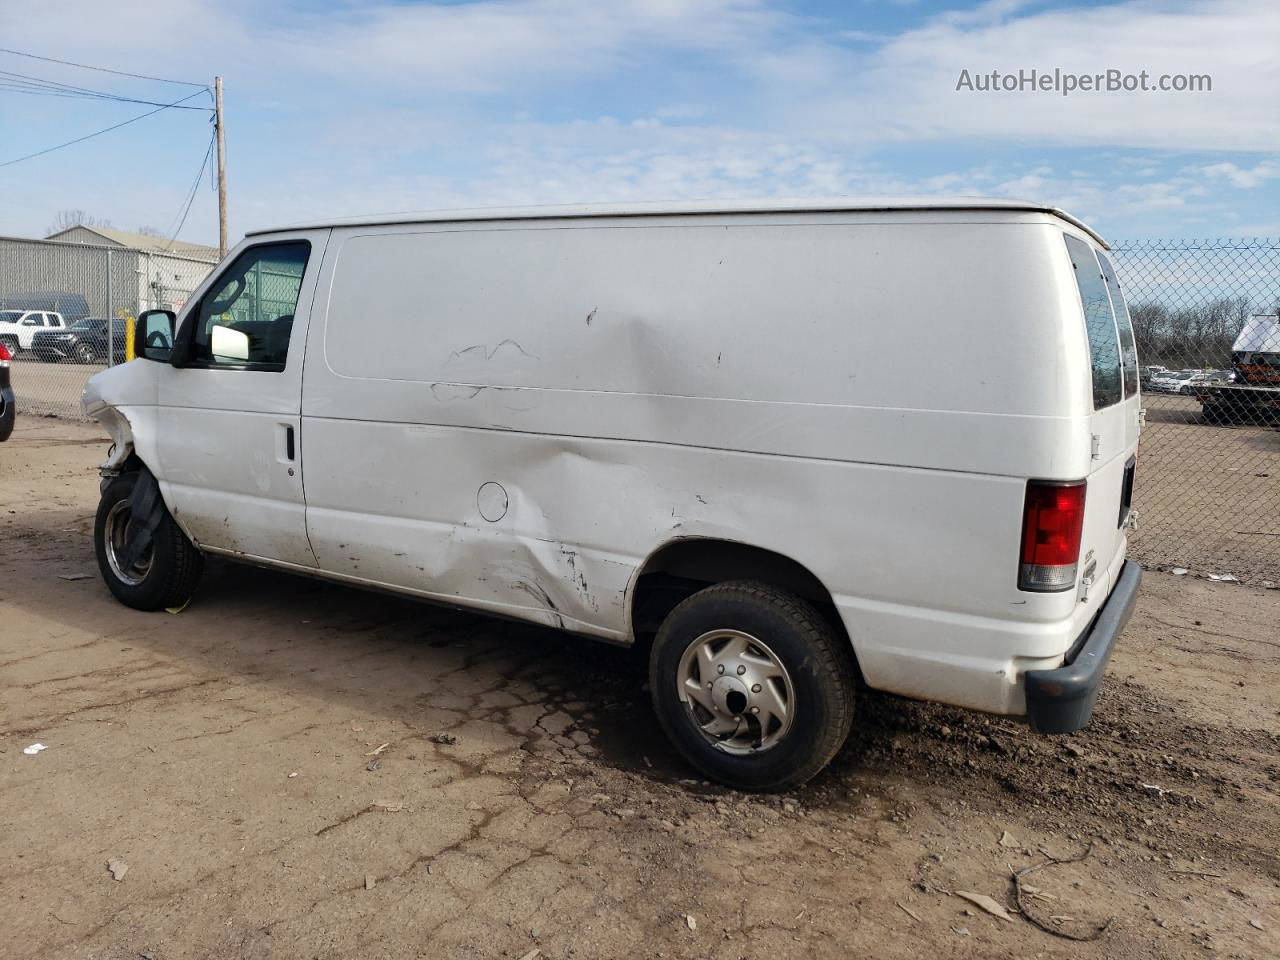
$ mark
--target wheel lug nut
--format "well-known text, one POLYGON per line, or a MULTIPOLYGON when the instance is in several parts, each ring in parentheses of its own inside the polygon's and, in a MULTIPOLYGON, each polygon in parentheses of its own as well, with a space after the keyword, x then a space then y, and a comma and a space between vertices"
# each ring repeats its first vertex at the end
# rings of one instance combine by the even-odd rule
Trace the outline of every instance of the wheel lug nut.
POLYGON ((723 664, 719 665, 717 669, 719 674, 723 674, 725 672, 725 668, 723 664))
POLYGON ((737 674, 741 676, 741 675, 745 674, 746 670, 745 666, 741 665, 737 669, 737 674))
POLYGON ((759 708, 754 706, 749 710, 753 714, 758 714, 759 712, 759 708))
POLYGON ((761 684, 757 683, 752 685, 751 689, 753 693, 757 693, 761 692, 762 688, 761 684))

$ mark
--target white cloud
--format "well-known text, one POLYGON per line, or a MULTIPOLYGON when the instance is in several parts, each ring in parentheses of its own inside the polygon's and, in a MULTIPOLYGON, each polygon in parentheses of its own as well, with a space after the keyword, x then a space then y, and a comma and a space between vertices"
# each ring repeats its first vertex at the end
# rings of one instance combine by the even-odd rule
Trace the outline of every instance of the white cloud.
MULTIPOLYGON (((254 0, 168 0, 160 5, 131 0, 110 4, 73 0, 44 6, 39 17, 0 12, 0 29, 32 49, 59 50, 93 62, 147 63, 148 70, 231 74, 239 92, 263 102, 297 97, 322 85, 390 102, 416 104, 423 112, 440 109, 445 94, 522 97, 533 90, 584 89, 594 78, 659 72, 670 58, 702 58, 721 82, 738 88, 742 111, 754 126, 852 144, 988 139, 1017 143, 1100 144, 1162 149, 1273 150, 1280 145, 1280 64, 1271 38, 1280 35, 1280 5, 1271 0, 1132 0, 1104 5, 1046 9, 1028 0, 990 0, 973 9, 941 13, 896 36, 879 39, 860 32, 853 41, 824 20, 811 20, 780 10, 776 0, 482 0, 473 3, 353 4, 329 8, 266 8, 254 0), (969 93, 955 91, 959 74, 1056 68, 1085 75, 1109 70, 1211 74, 1215 89, 1206 93, 969 93)), ((443 109, 464 112, 474 104, 449 102, 443 109)))
POLYGON ((1041 194, 1046 184, 1045 178, 1040 174, 1029 173, 1020 177, 1000 183, 996 188, 997 192, 1003 195, 1018 198, 1036 197, 1041 194))
POLYGON ((1205 166, 1200 170, 1211 179, 1225 179, 1236 187, 1244 189, 1255 188, 1268 180, 1280 178, 1280 162, 1265 160, 1250 168, 1243 168, 1231 162, 1223 162, 1205 166))
POLYGON ((858 142, 974 139, 1078 145, 1103 144, 1129 147, 1192 150, 1274 150, 1280 143, 1280 59, 1275 56, 1272 38, 1280 34, 1280 6, 1269 0, 1134 0, 1102 6, 1023 10, 1024 3, 995 0, 974 11, 943 14, 890 40, 866 60, 848 60, 807 93, 797 122, 834 124, 858 142), (1068 97, 1044 92, 956 92, 957 79, 965 68, 973 74, 1037 69, 1050 72, 1055 68, 1080 74, 1149 71, 1153 83, 1163 74, 1211 74, 1212 93, 1076 93, 1068 97))
MULTIPOLYGON (((480 204, 797 194, 992 193, 1049 200, 1087 218, 1213 215, 1213 191, 1256 188, 1280 176, 1276 158, 1280 143, 1280 66, 1270 38, 1280 34, 1280 7, 1271 0, 1139 0, 1055 9, 1027 0, 991 0, 972 10, 942 13, 894 37, 846 29, 783 11, 776 0, 486 0, 471 3, 347 4, 332 8, 263 5, 257 0, 119 0, 115 4, 68 0, 42 6, 38 17, 11 4, 0 10, 0 30, 12 46, 163 75, 228 75, 234 226, 248 227, 319 214, 480 204), (1202 94, 983 94, 954 92, 958 71, 1057 67, 1082 73, 1111 69, 1213 74, 1214 92, 1202 94), (1031 145, 1094 149, 1093 163, 1073 153, 1069 172, 1008 159, 1016 149, 1031 145), (591 90, 601 83, 628 84, 637 103, 595 103, 615 118, 574 118, 568 102, 591 102, 591 90), (646 90, 645 82, 695 62, 712 87, 646 90), (1234 160, 1168 172, 1168 153, 1235 152, 1234 160), (906 177, 874 159, 885 147, 914 156, 931 174, 906 177), (987 162, 946 162, 947 151, 955 144, 984 146, 987 162)), ((46 221, 61 205, 83 206, 122 222, 167 221, 193 173, 122 164, 100 176, 93 170, 75 184, 24 180, 23 203, 48 195, 46 221), (125 215, 82 198, 92 188, 140 210, 125 215), (158 177, 174 180, 157 211, 143 209, 158 177)), ((202 205, 192 214, 192 230, 209 232, 209 213, 202 205)))
POLYGON ((18 16, 15 7, 0 17, 6 36, 22 36, 27 47, 66 51, 69 38, 83 57, 114 63, 127 51, 133 63, 147 63, 149 72, 165 69, 187 71, 197 62, 205 73, 236 71, 257 81, 269 76, 287 83, 325 76, 349 87, 493 94, 517 92, 626 66, 655 51, 685 51, 730 58, 738 51, 768 47, 770 36, 783 29, 790 18, 771 10, 764 0, 483 0, 467 3, 351 3, 321 9, 304 6, 267 7, 256 0, 169 0, 158 6, 143 0, 122 0, 111 5, 75 0, 43 6, 39 17, 18 16))

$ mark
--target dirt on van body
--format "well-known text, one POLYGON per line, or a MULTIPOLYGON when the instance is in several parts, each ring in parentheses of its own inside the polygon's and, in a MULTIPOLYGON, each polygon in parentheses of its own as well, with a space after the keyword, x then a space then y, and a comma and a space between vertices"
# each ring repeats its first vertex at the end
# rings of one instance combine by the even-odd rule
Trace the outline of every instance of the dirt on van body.
POLYGON ((864 694, 851 743, 830 770, 790 796, 745 796, 699 780, 656 732, 637 654, 544 630, 234 565, 211 564, 195 601, 181 613, 138 614, 114 602, 96 575, 90 539, 104 439, 93 427, 27 418, 0 451, 0 884, 3 957, 152 958, 432 958, 1125 957, 1280 957, 1280 592, 1153 573, 1115 658, 1093 724, 1079 735, 1043 739, 1014 721, 864 694), (1012 874, 1048 864, 1022 877, 1020 909, 1012 874))

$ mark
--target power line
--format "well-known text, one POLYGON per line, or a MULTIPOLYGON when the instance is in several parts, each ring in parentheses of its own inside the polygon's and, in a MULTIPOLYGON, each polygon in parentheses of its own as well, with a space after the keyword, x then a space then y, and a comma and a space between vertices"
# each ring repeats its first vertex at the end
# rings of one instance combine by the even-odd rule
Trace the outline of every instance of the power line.
POLYGON ((209 89, 207 84, 144 75, 68 61, 55 58, 41 56, 5 48, 0 48, 0 53, 5 53, 21 57, 70 66, 106 73, 133 78, 180 85, 199 87, 203 89, 209 89))
POLYGON ((63 143, 20 157, 6 161, 0 162, 1 168, 50 153, 57 150, 73 145, 115 130, 170 108, 176 107, 183 102, 199 95, 205 91, 200 90, 170 104, 165 104, 147 112, 108 127, 63 143))
POLYGON ((181 210, 180 220, 176 215, 177 224, 164 249, 169 250, 172 246, 184 225, 199 187, 202 177, 211 157, 216 137, 216 131, 211 138, 192 186, 186 198, 184 206, 181 210))
MULTIPOLYGON (((42 78, 0 70, 0 90, 31 95, 58 96, 105 100, 155 106, 169 106, 159 101, 135 98, 68 84, 42 78)), ((192 106, 179 106, 175 109, 194 110, 203 110, 208 108, 192 106)))

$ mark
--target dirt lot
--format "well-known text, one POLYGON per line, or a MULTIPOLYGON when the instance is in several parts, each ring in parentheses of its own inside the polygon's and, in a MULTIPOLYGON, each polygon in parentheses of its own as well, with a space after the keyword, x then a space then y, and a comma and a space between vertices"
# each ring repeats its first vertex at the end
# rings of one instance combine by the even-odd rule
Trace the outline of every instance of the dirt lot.
POLYGON ((1253 583, 1280 582, 1280 430, 1263 426, 1206 424, 1195 398, 1160 394, 1144 394, 1148 422, 1142 434, 1134 507, 1140 512, 1139 530, 1133 541, 1134 553, 1154 565, 1186 567, 1196 573, 1227 573, 1253 583))
POLYGON ((27 418, 0 452, 0 888, 3 957, 345 957, 574 958, 903 957, 1280 957, 1280 592, 1152 573, 1090 729, 1071 738, 1037 738, 1015 722, 864 695, 852 743, 829 772, 791 797, 746 797, 695 780, 654 730, 636 654, 529 628, 247 568, 212 565, 197 599, 182 614, 139 614, 114 603, 96 576, 89 539, 103 442, 92 427, 27 418), (1100 939, 1082 944, 1048 934, 1017 913, 1011 871, 1092 850, 1086 860, 1037 870, 1023 881, 1023 908, 1053 931, 1086 935, 1110 919, 1100 939), (1012 920, 997 919, 955 894, 984 893, 1010 909, 1012 920), (124 879, 113 880, 107 862, 127 862, 124 879))
POLYGON ((42 362, 29 353, 25 353, 14 359, 11 366, 11 378, 21 412, 38 415, 50 413, 69 418, 78 417, 80 412, 80 397, 89 378, 103 369, 103 365, 87 365, 69 362, 55 363, 42 362))

